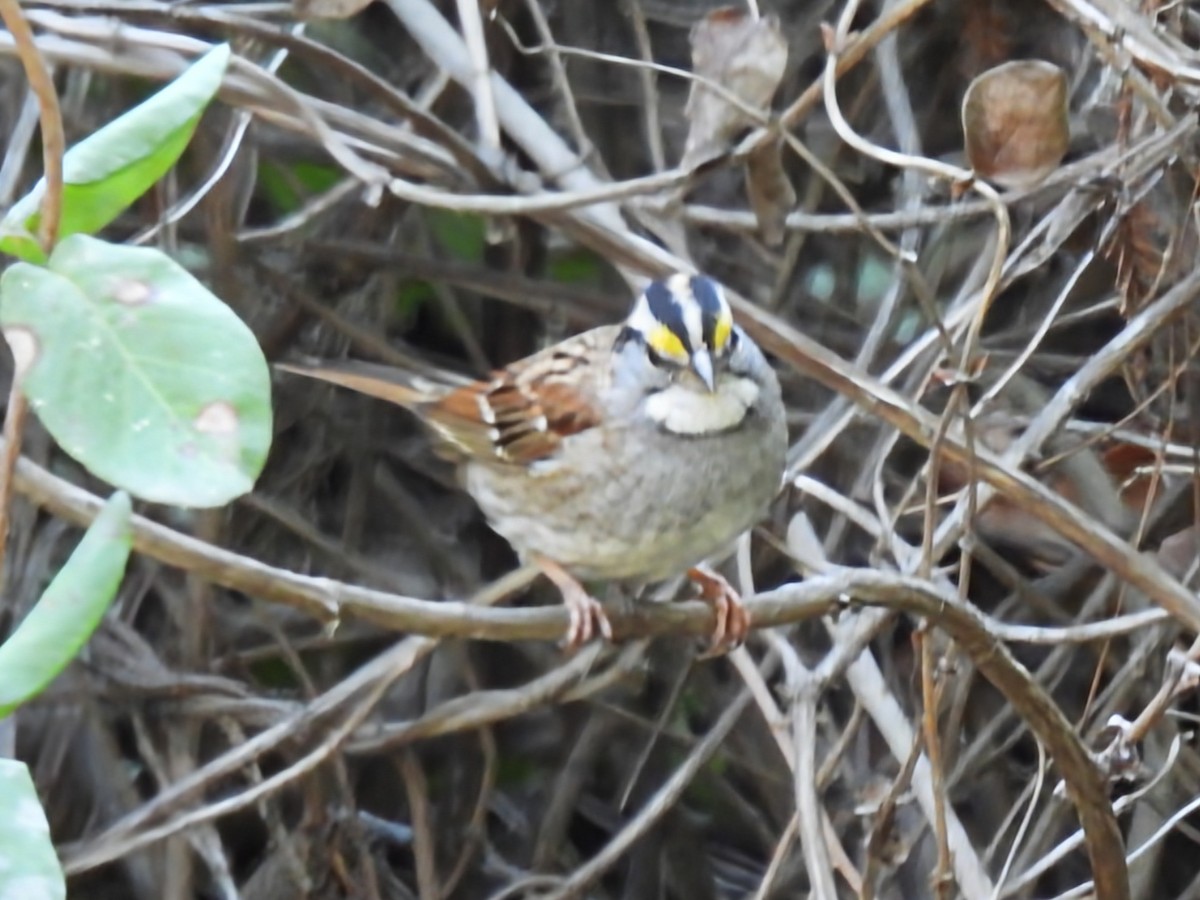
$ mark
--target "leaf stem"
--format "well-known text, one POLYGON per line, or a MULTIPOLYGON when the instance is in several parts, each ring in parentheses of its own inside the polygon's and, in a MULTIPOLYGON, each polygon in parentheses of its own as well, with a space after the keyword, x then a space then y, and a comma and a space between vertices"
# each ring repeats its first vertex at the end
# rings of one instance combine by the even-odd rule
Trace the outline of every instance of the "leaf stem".
MULTIPOLYGON (((38 233, 39 242, 44 252, 49 255, 57 239, 61 217, 65 136, 60 106, 49 67, 37 46, 32 30, 20 7, 18 0, 0 0, 0 18, 12 36, 32 91, 38 100, 43 152, 43 167, 46 187, 41 200, 38 233)), ((0 573, 2 573, 9 530, 13 475, 19 454, 27 406, 21 387, 28 362, 16 358, 3 429, 4 446, 0 462, 0 573)))
POLYGON ((43 166, 46 188, 41 200, 38 239, 44 252, 49 255, 56 241, 61 218, 63 183, 63 158, 65 151, 65 135, 60 106, 49 67, 37 46, 29 24, 20 8, 18 0, 0 0, 0 17, 11 34, 31 88, 39 103, 43 153, 43 166))

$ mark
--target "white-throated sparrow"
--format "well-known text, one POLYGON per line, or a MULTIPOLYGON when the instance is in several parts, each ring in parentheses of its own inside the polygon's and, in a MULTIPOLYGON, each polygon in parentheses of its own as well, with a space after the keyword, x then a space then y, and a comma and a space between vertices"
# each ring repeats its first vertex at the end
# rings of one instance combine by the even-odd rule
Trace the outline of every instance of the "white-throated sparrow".
POLYGON ((596 328, 568 339, 465 386, 434 383, 400 370, 365 364, 283 364, 279 368, 341 385, 409 408, 436 432, 447 454, 459 463, 462 481, 493 527, 528 561, 535 563, 559 588, 572 615, 566 641, 573 646, 590 639, 595 625, 608 638, 612 629, 600 605, 576 579, 644 585, 687 572, 717 611, 716 646, 743 640, 749 620, 731 586, 701 563, 726 548, 760 516, 780 486, 788 440, 778 379, 758 348, 735 323, 721 286, 708 277, 681 273, 647 285, 624 324, 596 328))

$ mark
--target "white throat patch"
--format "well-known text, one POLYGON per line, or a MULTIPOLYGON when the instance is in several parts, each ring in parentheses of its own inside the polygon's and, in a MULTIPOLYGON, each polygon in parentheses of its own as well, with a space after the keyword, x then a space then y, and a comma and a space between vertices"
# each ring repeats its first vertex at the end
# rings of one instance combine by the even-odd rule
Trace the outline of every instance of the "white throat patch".
POLYGON ((716 392, 710 393, 675 384, 650 396, 644 404, 648 416, 672 433, 695 436, 723 432, 740 424, 758 397, 759 388, 751 379, 726 376, 721 378, 716 392))

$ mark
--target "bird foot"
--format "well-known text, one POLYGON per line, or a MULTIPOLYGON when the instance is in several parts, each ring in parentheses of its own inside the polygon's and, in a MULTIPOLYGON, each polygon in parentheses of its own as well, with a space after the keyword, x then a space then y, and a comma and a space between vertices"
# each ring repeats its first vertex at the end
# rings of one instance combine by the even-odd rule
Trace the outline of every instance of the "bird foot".
POLYGON ((613 641, 612 627, 601 603, 587 592, 581 583, 558 564, 550 560, 538 557, 535 561, 536 565, 557 588, 570 617, 567 631, 561 645, 568 652, 573 652, 590 641, 597 632, 607 641, 613 641))
POLYGON ((724 655, 744 643, 750 627, 750 615, 739 594, 723 576, 706 566, 697 566, 688 571, 687 576, 700 591, 700 598, 714 608, 716 623, 709 646, 702 655, 702 658, 724 655))

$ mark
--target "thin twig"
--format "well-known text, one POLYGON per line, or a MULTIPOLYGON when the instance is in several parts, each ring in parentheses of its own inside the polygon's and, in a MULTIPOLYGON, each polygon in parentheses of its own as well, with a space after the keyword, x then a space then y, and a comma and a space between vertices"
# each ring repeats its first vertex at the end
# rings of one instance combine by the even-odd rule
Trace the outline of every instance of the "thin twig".
POLYGON ((32 90, 38 100, 43 150, 43 176, 45 180, 45 189, 40 201, 40 217, 38 227, 38 239, 43 251, 48 255, 56 244, 62 210, 63 172, 63 157, 65 153, 65 135, 58 97, 49 68, 38 47, 31 29, 17 0, 0 0, 0 16, 15 41, 17 52, 32 90))
MULTIPOLYGON (((900 762, 906 771, 911 767, 911 773, 906 778, 903 773, 893 787, 897 789, 910 781, 917 801, 927 821, 933 821, 937 801, 932 786, 928 760, 919 751, 919 731, 912 726, 871 653, 861 653, 851 661, 846 671, 846 679, 852 691, 878 729, 893 757, 900 762)), ((949 839, 954 850, 952 861, 959 889, 967 900, 989 900, 993 885, 982 862, 978 857, 962 823, 947 810, 949 839)), ((837 626, 835 639, 841 641, 844 632, 861 627, 862 623, 850 620, 837 626)), ((864 887, 872 882, 864 872, 864 887)), ((871 613, 859 615, 864 619, 871 613)))
MULTIPOLYGON (((38 101, 43 152, 44 188, 39 207, 38 240, 43 252, 49 257, 57 240, 62 211, 63 173, 63 158, 65 151, 65 136, 58 98, 49 69, 17 0, 0 0, 0 17, 12 36, 32 91, 38 101)), ((4 448, 0 463, 0 573, 4 572, 4 561, 10 527, 14 474, 20 452, 28 405, 22 389, 24 378, 35 361, 37 349, 32 336, 23 331, 7 334, 14 357, 14 370, 3 428, 4 448)))
POLYGON ((1047 767, 1044 747, 1039 743, 1037 744, 1038 758, 1037 774, 1032 787, 1026 812, 1014 836, 1012 846, 996 883, 996 887, 992 900, 998 900, 1014 859, 1028 829, 1037 805, 1045 779, 1047 767))
POLYGON ((437 873, 436 848, 437 844, 427 781, 421 764, 414 751, 410 749, 399 754, 398 766, 408 803, 413 832, 413 848, 416 864, 419 897, 436 898, 441 896, 442 891, 437 873))
POLYGON ((824 819, 816 778, 817 706, 821 688, 819 681, 806 668, 789 675, 792 712, 792 728, 795 753, 793 779, 803 852, 808 875, 813 886, 813 896, 820 898, 836 898, 837 891, 825 836, 824 819))
POLYGON ((24 171, 30 147, 39 124, 40 110, 36 94, 31 89, 27 91, 19 113, 14 121, 9 127, 8 141, 3 162, 0 166, 0 207, 6 208, 12 205, 24 171))
MULTIPOLYGON (((273 743, 296 737, 297 725, 295 721, 286 722, 259 735, 212 763, 194 771, 172 787, 161 791, 153 802, 144 805, 93 840, 84 851, 64 859, 64 869, 67 873, 84 871, 195 827, 249 807, 296 781, 328 760, 367 718, 392 684, 435 647, 438 641, 422 638, 409 638, 363 667, 372 673, 358 699, 353 695, 340 697, 337 706, 350 706, 335 727, 322 730, 320 743, 300 758, 263 781, 225 798, 179 814, 163 823, 154 825, 147 824, 150 814, 165 809, 164 798, 192 792, 211 777, 215 768, 234 769, 230 761, 236 757, 240 764, 250 748, 260 753, 273 743)), ((308 718, 311 714, 307 709, 297 718, 308 718)))
POLYGON ((996 246, 986 282, 980 293, 980 303, 964 342, 958 368, 964 372, 969 372, 986 315, 1000 287, 1004 261, 1007 256, 1011 235, 1011 225, 1007 210, 995 189, 973 176, 970 171, 922 156, 907 154, 883 148, 868 141, 855 132, 842 115, 837 101, 836 82, 845 69, 839 69, 838 57, 848 43, 849 30, 859 5, 859 0, 848 0, 839 18, 824 71, 823 93, 826 110, 838 135, 849 144, 863 154, 899 168, 913 169, 960 184, 968 184, 991 208, 997 224, 996 246))
POLYGON ((474 102, 476 123, 480 139, 486 155, 498 160, 501 154, 500 132, 491 80, 491 70, 479 0, 457 0, 458 16, 466 47, 470 55, 471 71, 468 83, 474 102))
MULTIPOLYGON (((1200 600, 1161 568, 1157 562, 1136 551, 1123 539, 1035 479, 981 447, 975 454, 977 476, 1106 566, 1192 628, 1200 632, 1200 600)), ((803 374, 807 374, 885 420, 925 447, 933 447, 938 429, 937 419, 908 399, 861 372, 795 327, 730 293, 730 297, 745 326, 761 344, 803 374)), ((1200 273, 1192 273, 1161 299, 1134 318, 1123 332, 1122 349, 1140 345, 1152 336, 1147 318, 1158 324, 1187 307, 1200 283, 1200 273)), ((952 432, 941 442, 941 451, 954 461, 966 465, 972 457, 962 439, 952 432)), ((1069 383, 1064 387, 1068 398, 1074 398, 1069 383)))
MULTIPOLYGON (((655 171, 662 171, 666 166, 658 106, 657 73, 651 65, 638 69, 640 87, 642 92, 643 125, 651 162, 655 171)), ((644 11, 639 0, 625 0, 624 6, 631 21, 636 44, 642 60, 648 63, 653 63, 653 49, 644 11)))
POLYGON ((951 857, 946 818, 947 795, 938 720, 940 693, 935 661, 934 636, 927 627, 917 632, 920 648, 922 717, 925 751, 929 761, 932 789, 935 801, 933 826, 937 852, 937 864, 931 879, 935 895, 946 900, 950 897, 952 888, 951 857))
POLYGON ((727 707, 710 730, 655 794, 647 800, 644 806, 602 849, 597 855, 574 871, 558 889, 548 894, 545 900, 569 900, 579 897, 625 854, 637 839, 643 835, 673 808, 699 771, 718 751, 751 702, 750 692, 744 689, 727 707))
POLYGON ((574 139, 579 153, 586 157, 591 156, 594 148, 587 134, 580 116, 574 93, 564 64, 548 22, 540 0, 526 0, 525 5, 543 44, 549 48, 548 53, 551 78, 561 97, 561 101, 569 132, 574 139))

